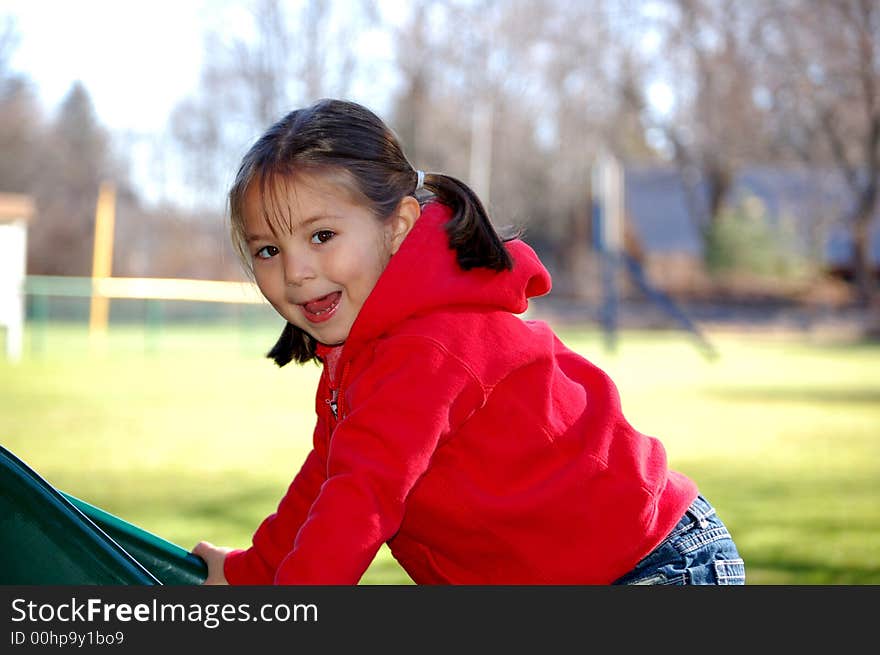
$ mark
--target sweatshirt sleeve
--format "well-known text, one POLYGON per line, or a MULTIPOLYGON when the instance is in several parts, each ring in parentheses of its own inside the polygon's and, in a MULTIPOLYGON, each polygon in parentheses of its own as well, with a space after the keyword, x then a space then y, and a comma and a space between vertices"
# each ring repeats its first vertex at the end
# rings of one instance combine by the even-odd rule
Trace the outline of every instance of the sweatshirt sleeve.
POLYGON ((325 479, 325 469, 317 452, 313 448, 274 513, 264 519, 254 535, 252 546, 245 550, 236 550, 229 553, 224 562, 224 574, 229 584, 272 584, 279 564, 292 547, 293 541, 325 479))
POLYGON ((426 470, 439 443, 486 400, 482 387, 466 366, 433 341, 416 337, 397 337, 380 344, 371 365, 353 380, 345 381, 343 417, 332 435, 328 453, 328 476, 297 535, 292 549, 281 562, 275 577, 275 584, 357 584, 381 545, 396 533, 403 519, 406 500, 413 487, 426 470))

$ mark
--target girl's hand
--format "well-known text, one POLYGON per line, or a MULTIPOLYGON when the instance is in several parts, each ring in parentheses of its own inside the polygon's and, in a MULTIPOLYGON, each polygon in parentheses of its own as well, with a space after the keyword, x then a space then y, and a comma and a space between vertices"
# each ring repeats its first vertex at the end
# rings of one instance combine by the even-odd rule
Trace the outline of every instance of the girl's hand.
POLYGON ((233 548, 222 547, 218 547, 206 541, 201 541, 192 551, 192 553, 202 558, 206 563, 208 567, 208 576, 203 584, 208 585, 227 585, 229 584, 224 575, 224 564, 226 555, 233 548))

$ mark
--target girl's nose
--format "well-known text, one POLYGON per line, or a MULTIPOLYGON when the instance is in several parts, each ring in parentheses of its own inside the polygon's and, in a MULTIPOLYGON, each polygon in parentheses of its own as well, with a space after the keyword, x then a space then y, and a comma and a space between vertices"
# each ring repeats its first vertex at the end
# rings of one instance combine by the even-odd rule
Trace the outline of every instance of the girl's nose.
POLYGON ((315 276, 313 267, 308 257, 287 255, 284 261, 284 268, 285 282, 286 286, 300 286, 305 282, 315 276))

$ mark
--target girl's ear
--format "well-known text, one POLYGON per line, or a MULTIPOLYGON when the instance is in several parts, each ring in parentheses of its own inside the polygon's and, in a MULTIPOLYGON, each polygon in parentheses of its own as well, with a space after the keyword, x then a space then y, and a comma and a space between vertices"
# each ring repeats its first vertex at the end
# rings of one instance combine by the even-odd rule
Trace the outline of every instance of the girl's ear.
POLYGON ((413 196, 405 196, 399 203, 394 214, 390 219, 390 252, 392 255, 397 252, 405 238, 420 216, 421 208, 417 199, 413 196))

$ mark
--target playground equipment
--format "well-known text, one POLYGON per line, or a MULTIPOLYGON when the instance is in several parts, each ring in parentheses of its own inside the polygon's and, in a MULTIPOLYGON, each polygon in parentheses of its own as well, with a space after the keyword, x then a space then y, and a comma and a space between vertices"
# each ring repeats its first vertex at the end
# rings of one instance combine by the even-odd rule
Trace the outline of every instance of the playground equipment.
POLYGON ((639 289, 643 293, 693 337, 695 344, 702 355, 709 360, 718 358, 718 352, 687 314, 671 297, 650 283, 639 261, 627 252, 624 243, 624 205, 623 172, 620 162, 609 152, 603 149, 598 154, 591 181, 594 198, 592 209, 593 245, 601 259, 602 306, 600 312, 600 321, 607 350, 615 350, 618 328, 618 308, 619 302, 618 273, 624 270, 639 289))
POLYGON ((203 560, 180 547, 81 500, 56 489, 10 451, 0 445, 0 553, 0 584, 49 585, 199 585, 207 578, 207 566, 203 560))

